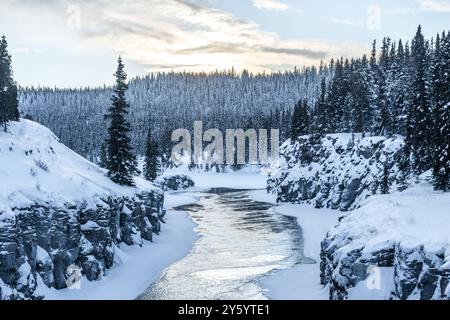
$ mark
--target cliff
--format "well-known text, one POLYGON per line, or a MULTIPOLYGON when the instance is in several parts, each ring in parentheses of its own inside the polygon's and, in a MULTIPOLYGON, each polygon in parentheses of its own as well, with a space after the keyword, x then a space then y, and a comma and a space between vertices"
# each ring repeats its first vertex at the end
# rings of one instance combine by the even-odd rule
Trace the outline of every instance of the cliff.
POLYGON ((41 298, 37 293, 40 285, 60 289, 70 286, 76 277, 76 270, 90 280, 97 280, 102 278, 115 261, 115 247, 122 245, 140 245, 145 240, 151 241, 154 233, 160 233, 160 223, 165 213, 163 208, 164 196, 162 190, 142 180, 137 180, 137 188, 118 186, 106 177, 104 170, 91 163, 61 144, 58 140, 47 128, 30 121, 24 120, 10 124, 8 133, 0 132, 0 299, 34 299, 41 298))

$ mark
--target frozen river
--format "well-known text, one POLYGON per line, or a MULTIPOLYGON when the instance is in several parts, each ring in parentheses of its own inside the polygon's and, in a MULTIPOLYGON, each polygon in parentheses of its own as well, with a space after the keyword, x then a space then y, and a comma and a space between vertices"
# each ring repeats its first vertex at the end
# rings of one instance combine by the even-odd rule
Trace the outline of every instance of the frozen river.
POLYGON ((240 299, 245 300, 266 299, 264 292, 258 281, 262 277, 275 270, 289 268, 304 261, 301 229, 297 223, 296 218, 285 216, 277 213, 271 204, 253 201, 246 190, 220 189, 213 189, 208 192, 194 194, 199 200, 196 204, 179 207, 174 209, 189 212, 193 220, 197 225, 196 231, 200 237, 194 246, 189 255, 168 267, 163 273, 159 280, 152 285, 140 298, 147 300, 165 300, 240 299))

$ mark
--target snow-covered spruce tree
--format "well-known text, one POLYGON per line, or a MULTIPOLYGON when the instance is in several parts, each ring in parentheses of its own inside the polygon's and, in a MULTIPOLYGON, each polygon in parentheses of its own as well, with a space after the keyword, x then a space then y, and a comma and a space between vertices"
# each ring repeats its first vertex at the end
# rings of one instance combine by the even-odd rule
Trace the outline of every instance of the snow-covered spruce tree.
POLYGON ((103 168, 108 168, 108 158, 107 147, 105 143, 103 143, 100 148, 99 161, 99 165, 103 168))
POLYGON ((402 40, 399 40, 397 48, 397 52, 394 58, 387 78, 387 82, 389 85, 387 89, 388 100, 392 123, 392 132, 396 134, 404 134, 404 124, 405 112, 409 109, 408 106, 409 101, 408 96, 410 96, 410 78, 409 49, 404 45, 402 40))
POLYGON ((432 159, 432 127, 433 127, 429 97, 428 86, 427 63, 427 46, 420 25, 412 44, 412 56, 414 72, 414 79, 411 90, 411 104, 407 114, 406 129, 405 148, 409 149, 405 154, 406 157, 410 152, 410 166, 414 174, 420 174, 431 168, 432 159))
POLYGON ((383 163, 383 170, 382 177, 380 185, 380 193, 383 194, 389 194, 390 188, 390 183, 389 179, 390 179, 389 159, 385 159, 385 160, 383 163))
POLYGON ((434 122, 433 129, 433 143, 434 147, 433 158, 433 171, 434 185, 436 189, 446 191, 450 189, 450 85, 450 33, 446 35, 444 33, 441 40, 438 36, 436 42, 435 58, 433 63, 432 72, 432 84, 433 118, 434 122))
POLYGON ((356 60, 352 62, 353 66, 351 74, 349 78, 349 94, 348 103, 350 118, 350 132, 365 132, 369 129, 370 117, 370 106, 369 95, 370 95, 368 83, 368 61, 366 56, 364 54, 362 60, 356 60))
POLYGON ((341 127, 341 121, 343 116, 346 96, 347 91, 347 87, 345 78, 344 63, 342 58, 336 62, 335 73, 330 85, 327 97, 327 107, 328 109, 326 123, 326 133, 335 133, 340 131, 341 127))
POLYGON ((18 101, 18 92, 17 85, 13 79, 13 75, 11 57, 8 52, 8 47, 6 37, 2 36, 0 40, 0 124, 6 132, 7 128, 7 121, 15 121, 19 120, 18 101))
POLYGON ((149 129, 148 132, 146 144, 146 151, 144 163, 144 176, 146 180, 153 182, 157 177, 160 171, 160 164, 158 150, 158 146, 154 139, 152 135, 151 129, 149 129))
POLYGON ((315 112, 316 114, 314 118, 316 120, 312 123, 313 133, 319 134, 320 136, 324 136, 327 131, 327 120, 329 108, 327 106, 326 92, 327 93, 326 79, 322 78, 320 90, 320 95, 318 100, 316 104, 315 112))
POLYGON ((309 133, 309 110, 308 103, 306 99, 302 100, 304 101, 300 101, 295 105, 294 112, 292 117, 291 132, 291 141, 297 140, 299 136, 305 135, 309 133))
POLYGON ((134 181, 133 176, 137 171, 137 162, 131 146, 131 142, 128 135, 130 131, 130 126, 126 118, 128 114, 129 105, 125 97, 126 90, 128 90, 127 77, 122 60, 119 56, 117 70, 115 74, 116 80, 116 84, 114 89, 114 93, 111 99, 112 103, 108 114, 104 117, 110 121, 108 130, 109 137, 106 142, 108 149, 108 176, 116 183, 123 185, 134 186, 134 181))

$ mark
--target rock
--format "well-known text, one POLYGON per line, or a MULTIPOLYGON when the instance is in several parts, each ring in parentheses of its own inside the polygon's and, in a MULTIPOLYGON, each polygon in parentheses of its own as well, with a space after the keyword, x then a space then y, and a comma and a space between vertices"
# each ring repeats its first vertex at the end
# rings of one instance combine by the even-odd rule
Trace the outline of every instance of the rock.
POLYGON ((195 186, 195 184, 193 180, 188 176, 183 174, 168 174, 158 178, 156 182, 156 183, 159 187, 165 191, 170 191, 185 190, 191 187, 195 186))
POLYGON ((440 268, 444 264, 442 252, 446 249, 428 251, 422 246, 410 247, 400 243, 387 242, 375 246, 375 250, 368 250, 364 246, 348 250, 355 245, 353 239, 349 239, 343 234, 331 236, 330 232, 321 244, 321 261, 320 265, 321 277, 321 285, 329 285, 329 295, 332 300, 345 300, 348 296, 348 291, 362 281, 366 281, 370 273, 369 271, 376 267, 393 268, 393 291, 390 298, 394 299, 403 300, 414 298, 419 298, 423 300, 449 299, 450 270, 440 268))
POLYGON ((396 184, 400 176, 396 161, 400 158, 403 142, 401 137, 388 138, 384 137, 370 137, 364 138, 360 135, 342 134, 336 134, 323 137, 311 136, 301 137, 293 143, 289 140, 280 149, 280 163, 278 172, 269 179, 267 185, 267 190, 276 195, 278 202, 301 203, 314 205, 317 209, 325 207, 345 211, 353 210, 371 194, 380 192, 379 182, 383 180, 384 166, 386 162, 390 173, 389 179, 390 185, 396 184))
POLYGON ((164 196, 161 189, 154 190, 137 194, 131 198, 109 198, 103 200, 104 204, 88 209, 85 204, 74 205, 70 204, 56 208, 49 205, 36 204, 26 208, 15 209, 10 219, 0 220, 0 299, 40 299, 35 294, 38 274, 46 286, 58 289, 66 288, 71 268, 79 268, 82 275, 92 281, 101 279, 107 269, 112 267, 114 262, 114 247, 123 243, 129 245, 141 244, 143 240, 152 240, 153 233, 159 233, 165 212, 163 208, 164 196))

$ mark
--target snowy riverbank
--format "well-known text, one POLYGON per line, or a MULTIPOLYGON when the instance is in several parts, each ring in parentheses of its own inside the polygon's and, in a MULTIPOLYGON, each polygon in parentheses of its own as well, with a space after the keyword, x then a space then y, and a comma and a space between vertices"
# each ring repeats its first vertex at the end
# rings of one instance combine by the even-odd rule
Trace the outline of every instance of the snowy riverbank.
POLYGON ((166 195, 165 206, 168 210, 166 217, 166 224, 162 224, 162 233, 154 238, 153 243, 147 242, 141 247, 132 247, 124 245, 120 248, 116 248, 116 254, 118 259, 116 264, 101 281, 90 282, 83 278, 81 282, 81 288, 76 290, 65 289, 61 290, 49 289, 42 293, 50 300, 128 300, 135 299, 147 289, 153 282, 157 280, 164 269, 188 254, 197 238, 194 229, 195 225, 185 212, 174 211, 169 209, 177 206, 196 202, 194 198, 182 194, 170 193, 166 195))
MULTIPOLYGON (((275 207, 276 211, 284 215, 296 217, 298 223, 302 230, 305 257, 312 259, 315 263, 300 264, 291 269, 281 270, 273 273, 262 279, 261 283, 263 287, 267 289, 266 295, 271 299, 278 300, 328 300, 328 290, 320 284, 320 243, 325 237, 328 231, 338 223, 338 219, 341 213, 328 209, 316 209, 308 205, 288 204, 280 204, 275 207)), ((255 200, 276 203, 276 197, 272 194, 267 194, 265 190, 258 190, 250 193, 255 200)))
POLYGON ((280 300, 324 300, 328 299, 328 290, 320 284, 320 243, 325 237, 327 232, 338 223, 338 217, 343 214, 334 210, 324 209, 315 209, 308 205, 282 204, 276 204, 276 197, 272 194, 265 192, 267 177, 254 169, 247 169, 237 173, 214 174, 212 173, 188 173, 194 180, 196 184, 196 188, 202 189, 206 189, 214 187, 220 187, 242 189, 255 189, 249 192, 253 199, 257 201, 267 202, 276 205, 275 210, 281 214, 296 217, 299 225, 302 229, 305 256, 315 261, 315 264, 302 264, 290 269, 277 271, 263 278, 260 283, 265 290, 265 295, 271 299, 280 300))

